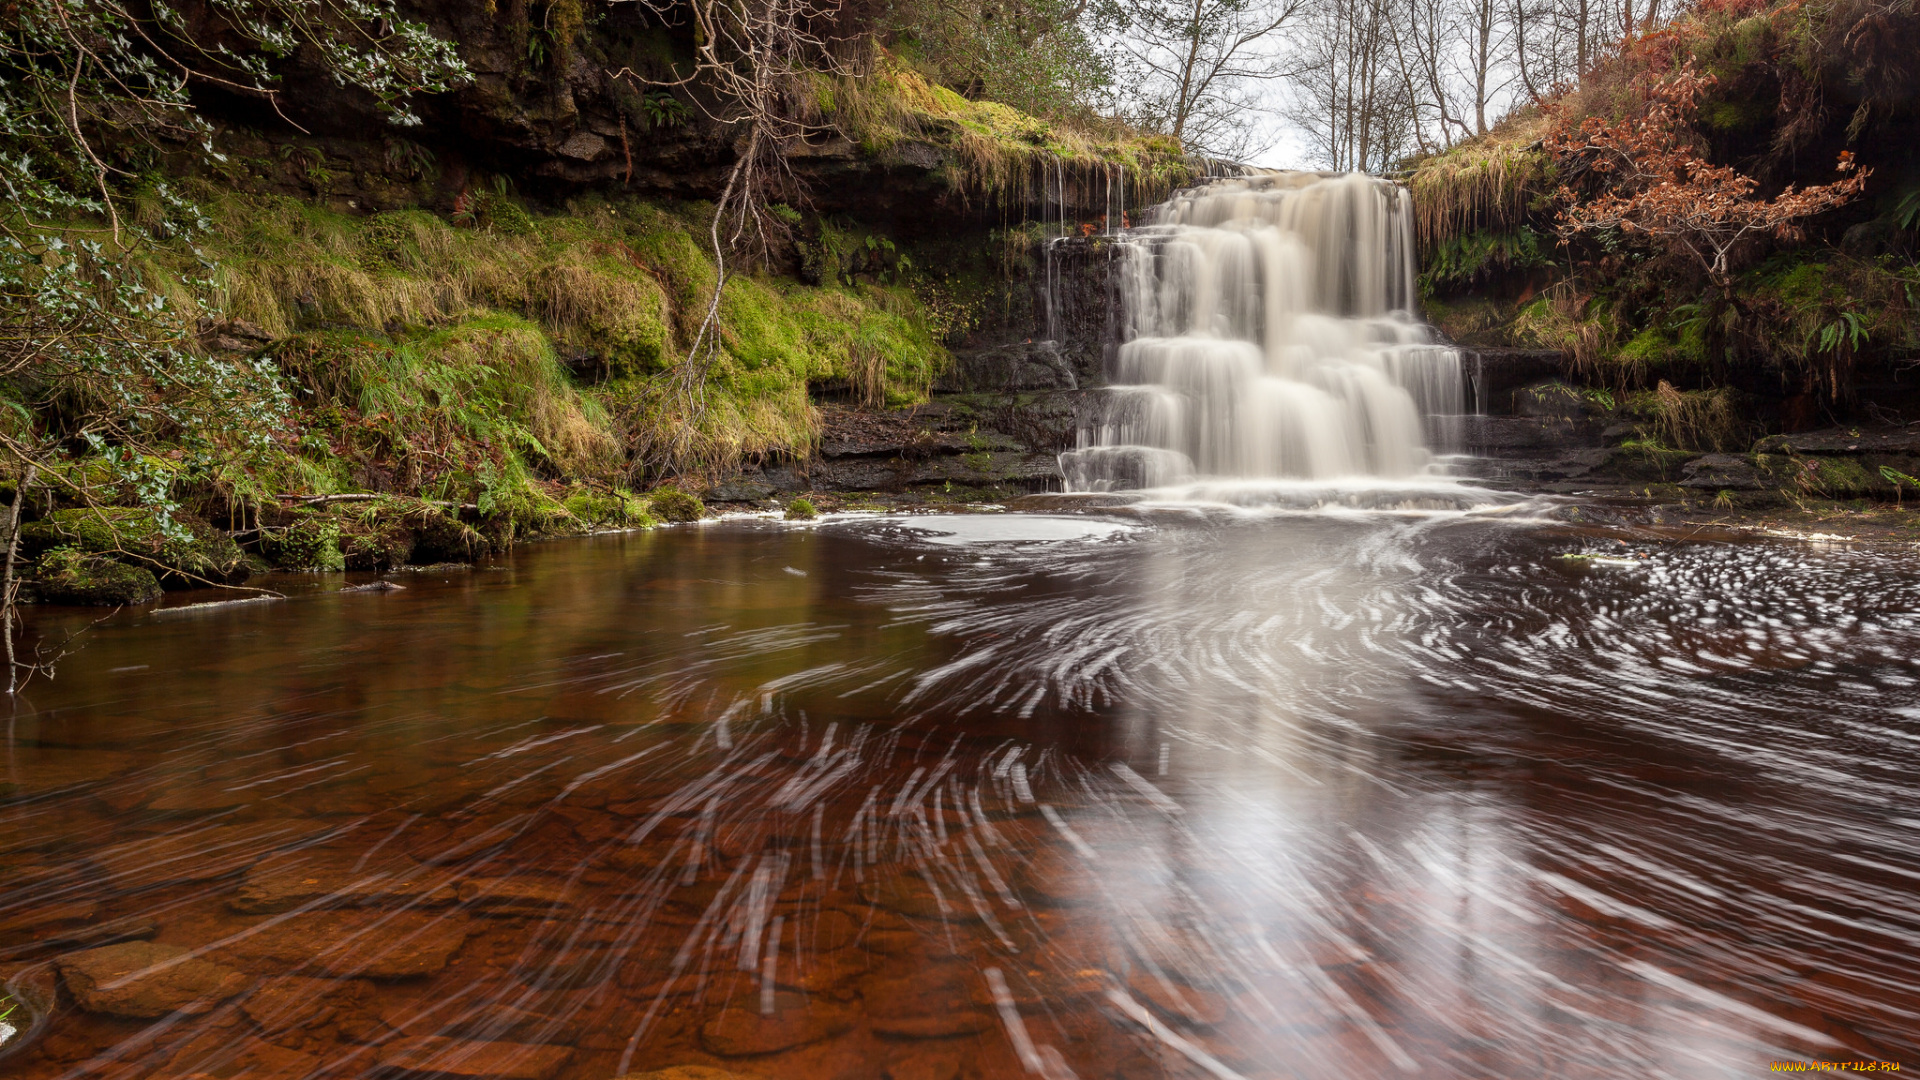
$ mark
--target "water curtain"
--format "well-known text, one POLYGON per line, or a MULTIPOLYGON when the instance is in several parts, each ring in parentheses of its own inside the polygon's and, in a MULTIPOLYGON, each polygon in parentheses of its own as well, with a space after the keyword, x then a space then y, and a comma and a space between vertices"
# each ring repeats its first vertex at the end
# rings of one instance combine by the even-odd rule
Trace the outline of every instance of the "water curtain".
POLYGON ((1435 343, 1430 329, 1413 314, 1416 295, 1411 199, 1403 188, 1362 174, 1265 173, 1220 179, 1182 192, 1149 212, 1148 223, 1121 236, 1117 271, 1124 315, 1122 338, 1109 378, 1080 427, 1077 449, 1061 455, 1068 490, 1091 491, 1160 487, 1205 479, 1408 478, 1431 470, 1434 450, 1449 443, 1448 422, 1462 411, 1463 389, 1458 353, 1435 343))

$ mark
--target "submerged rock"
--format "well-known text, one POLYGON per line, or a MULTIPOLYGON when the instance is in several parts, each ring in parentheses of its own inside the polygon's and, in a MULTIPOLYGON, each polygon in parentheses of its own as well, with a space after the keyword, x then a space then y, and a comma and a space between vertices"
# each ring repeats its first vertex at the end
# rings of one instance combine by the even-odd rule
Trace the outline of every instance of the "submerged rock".
POLYGON ((386 905, 449 905, 457 896, 446 873, 394 852, 370 859, 354 850, 303 850, 268 858, 250 868, 238 892, 229 902, 233 910, 249 913, 283 912, 299 907, 340 907, 386 905))
POLYGON ((359 977, 389 979, 428 975, 443 970, 473 931, 467 919, 457 916, 438 916, 417 912, 352 911, 304 914, 235 941, 220 950, 235 962, 281 970, 301 968, 338 978, 359 977))
POLYGON ((154 574, 144 567, 128 565, 102 554, 90 553, 71 546, 60 546, 45 552, 35 565, 32 596, 41 603, 99 606, 125 606, 149 603, 161 597, 162 587, 154 574))
POLYGON ((645 1072, 629 1072, 624 1076, 620 1076, 620 1080, 761 1080, 756 1076, 748 1076, 743 1072, 729 1072, 724 1068, 715 1068, 710 1065, 673 1065, 665 1068, 650 1068, 645 1072))
POLYGON ((706 1049, 721 1056, 744 1056, 773 1053, 831 1038, 850 1030, 853 1025, 853 1014, 849 1009, 789 992, 779 992, 774 997, 772 1013, 761 1014, 761 997, 755 992, 732 1000, 719 1015, 701 1028, 701 1040, 706 1049))
POLYGON ((242 973, 191 955, 185 948, 142 941, 130 941, 61 956, 55 962, 67 987, 84 1010, 134 1018, 152 1018, 178 1012, 194 1015, 205 1013, 243 990, 250 979, 242 973))
POLYGON ((400 1039, 388 1044, 380 1050, 379 1061, 383 1069, 483 1080, 548 1080, 566 1066, 574 1054, 570 1048, 550 1045, 469 1041, 440 1036, 418 1036, 400 1039))

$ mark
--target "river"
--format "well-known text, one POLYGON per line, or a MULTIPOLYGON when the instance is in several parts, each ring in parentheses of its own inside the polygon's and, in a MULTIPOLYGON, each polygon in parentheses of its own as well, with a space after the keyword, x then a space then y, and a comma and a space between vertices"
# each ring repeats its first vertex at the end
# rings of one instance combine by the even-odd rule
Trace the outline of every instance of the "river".
POLYGON ((746 518, 524 547, 484 570, 400 574, 401 591, 340 591, 338 579, 297 579, 285 601, 85 619, 48 612, 41 630, 83 629, 53 680, 33 683, 10 719, 0 775, 0 972, 22 1002, 0 1071, 11 1077, 339 1077, 395 1073, 592 1080, 693 1063, 759 1077, 990 1077, 1751 1076, 1782 1060, 1920 1059, 1920 791, 1920 571, 1909 557, 1865 547, 1585 528, 1511 503, 1482 512, 1253 512, 1191 506, 932 517, 842 516, 807 525, 746 518))

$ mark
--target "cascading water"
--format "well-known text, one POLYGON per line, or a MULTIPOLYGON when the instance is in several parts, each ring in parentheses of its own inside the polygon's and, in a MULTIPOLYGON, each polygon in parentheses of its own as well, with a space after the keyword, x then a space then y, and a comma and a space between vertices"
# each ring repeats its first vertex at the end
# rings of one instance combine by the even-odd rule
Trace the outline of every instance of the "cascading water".
POLYGON ((1463 410, 1459 354, 1434 343, 1430 329, 1413 314, 1416 281, 1409 195, 1396 185, 1358 174, 1269 173, 1215 180, 1151 209, 1147 224, 1123 234, 1118 268, 1125 322, 1112 380, 1079 430, 1078 448, 1060 456, 1068 491, 1107 491, 1221 480, 1334 480, 1355 477, 1408 479, 1432 472, 1435 449, 1447 446, 1450 420, 1463 410))

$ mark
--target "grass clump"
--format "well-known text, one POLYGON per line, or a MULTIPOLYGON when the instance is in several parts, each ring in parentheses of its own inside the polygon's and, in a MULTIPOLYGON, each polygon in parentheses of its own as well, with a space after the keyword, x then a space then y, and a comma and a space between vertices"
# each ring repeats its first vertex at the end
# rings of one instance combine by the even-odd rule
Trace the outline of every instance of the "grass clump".
POLYGON ((655 517, 665 522, 680 523, 698 521, 706 516, 706 508, 698 497, 673 487, 661 487, 649 494, 647 510, 655 517))
POLYGON ((623 489, 616 489, 610 492, 598 492, 582 488, 569 493, 562 501, 567 511, 589 528, 647 528, 656 524, 656 520, 648 510, 646 501, 623 489))
POLYGON ((1114 204, 1140 208, 1161 200, 1175 188, 1198 179, 1200 170, 1171 136, 1145 134, 1111 122, 1044 120, 995 101, 969 99, 928 79, 884 53, 869 72, 857 78, 815 75, 809 118, 838 127, 868 155, 886 162, 903 160, 911 143, 934 148, 940 160, 935 168, 951 190, 1012 206, 1033 203, 1042 191, 1064 184, 1070 203, 1083 206, 1114 204))
POLYGON ((785 520, 811 520, 819 517, 819 511, 811 500, 805 497, 799 497, 792 500, 788 505, 785 512, 785 520))
POLYGON ((583 198, 561 214, 533 216, 526 229, 463 227, 418 209, 357 219, 283 197, 203 193, 215 226, 204 250, 217 264, 219 312, 279 338, 269 352, 304 393, 312 424, 281 479, 286 488, 319 492, 364 488, 479 502, 481 492, 538 480, 589 481, 608 487, 643 479, 655 470, 718 473, 754 456, 809 453, 818 432, 807 394, 808 384, 846 384, 874 405, 923 401, 946 357, 941 320, 911 287, 834 277, 817 287, 744 273, 730 277, 723 294, 721 346, 698 409, 661 392, 661 375, 686 355, 717 276, 701 234, 707 208, 583 198))

